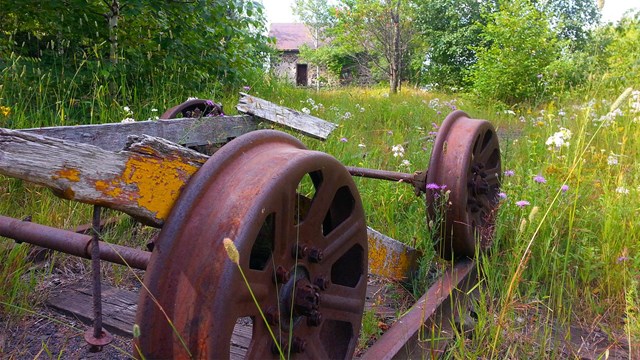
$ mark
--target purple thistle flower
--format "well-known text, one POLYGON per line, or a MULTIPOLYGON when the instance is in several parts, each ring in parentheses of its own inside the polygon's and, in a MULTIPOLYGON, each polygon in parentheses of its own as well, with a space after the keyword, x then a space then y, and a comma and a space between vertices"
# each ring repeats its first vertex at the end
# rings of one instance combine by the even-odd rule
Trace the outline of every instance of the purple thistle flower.
POLYGON ((497 195, 499 199, 506 199, 507 197, 506 193, 502 192, 499 192, 501 193, 497 193, 499 194, 497 195))
POLYGON ((346 142, 344 143, 348 142, 348 139, 344 137, 339 140, 342 142, 346 142))
POLYGON ((505 176, 507 177, 511 177, 515 175, 515 172, 512 170, 506 170, 504 173, 505 176))
POLYGON ((530 205, 530 203, 528 201, 524 200, 520 200, 515 203, 518 207, 523 208, 526 206, 530 205))
POLYGON ((243 89, 246 91, 248 91, 252 88, 249 86, 243 86, 243 89))
POLYGON ((546 183, 546 179, 542 176, 540 175, 536 175, 533 179, 535 182, 540 183, 546 183))
POLYGON ((617 260, 618 263, 621 263, 626 261, 630 259, 626 256, 620 256, 617 260))
POLYGON ((440 115, 441 113, 441 111, 437 111, 437 115, 440 115))
POLYGON ((426 188, 429 190, 440 190, 440 186, 438 184, 434 183, 430 183, 426 185, 426 188))
POLYGON ((561 187, 561 191, 564 193, 568 191, 569 187, 568 185, 564 184, 561 187))

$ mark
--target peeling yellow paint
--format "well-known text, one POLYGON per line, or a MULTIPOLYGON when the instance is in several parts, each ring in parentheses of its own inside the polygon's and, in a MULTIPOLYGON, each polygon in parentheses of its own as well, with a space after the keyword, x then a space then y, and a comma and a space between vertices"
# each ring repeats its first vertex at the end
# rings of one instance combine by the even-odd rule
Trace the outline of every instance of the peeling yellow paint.
POLYGON ((76 169, 70 168, 66 168, 66 167, 62 169, 57 171, 54 176, 51 177, 54 179, 59 179, 61 178, 66 179, 73 182, 79 182, 80 180, 80 171, 76 169))
POLYGON ((170 156, 163 158, 145 156, 136 154, 129 157, 121 175, 111 180, 98 180, 94 182, 94 189, 119 203, 130 203, 135 202, 138 206, 151 212, 157 220, 165 220, 178 197, 182 188, 200 167, 185 163, 179 156, 170 156))
POLYGON ((138 190, 136 199, 139 206, 143 207, 156 214, 156 218, 165 220, 178 197, 182 188, 193 174, 200 168, 184 163, 179 157, 151 158, 139 156, 132 156, 127 162, 122 177, 125 184, 135 184, 138 190))

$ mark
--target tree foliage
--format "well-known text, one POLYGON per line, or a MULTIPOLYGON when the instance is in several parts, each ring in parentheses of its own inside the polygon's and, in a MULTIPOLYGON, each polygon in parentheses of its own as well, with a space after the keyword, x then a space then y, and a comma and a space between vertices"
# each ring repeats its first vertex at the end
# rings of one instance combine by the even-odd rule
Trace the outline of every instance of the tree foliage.
POLYGON ((485 45, 474 48, 477 53, 477 62, 472 66, 470 77, 476 92, 481 96, 511 103, 532 99, 538 94, 542 93, 542 87, 545 81, 544 76, 545 70, 560 54, 557 38, 548 25, 546 14, 535 8, 532 3, 526 0, 503 1, 498 12, 488 14, 487 25, 483 27, 482 37, 485 45))
POLYGON ((28 0, 18 1, 0 0, 0 32, 6 41, 0 45, 1 57, 6 57, 12 53, 20 56, 35 58, 43 64, 58 64, 72 67, 80 60, 99 67, 104 75, 116 72, 125 77, 156 74, 158 67, 169 69, 179 66, 189 69, 186 81, 202 81, 214 79, 221 82, 237 82, 247 73, 261 68, 268 48, 268 42, 264 34, 263 6, 257 1, 229 0, 222 1, 208 0, 151 2, 136 0, 58 0, 50 1, 28 0), (115 38, 110 33, 109 22, 114 6, 118 11, 115 38), (117 65, 111 64, 109 52, 116 48, 117 65))

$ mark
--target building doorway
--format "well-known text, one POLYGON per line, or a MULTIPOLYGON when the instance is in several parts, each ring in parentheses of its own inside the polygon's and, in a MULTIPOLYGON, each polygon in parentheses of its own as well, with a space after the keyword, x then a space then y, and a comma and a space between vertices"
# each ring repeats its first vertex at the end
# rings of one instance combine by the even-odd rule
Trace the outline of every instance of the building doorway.
POLYGON ((296 64, 296 85, 301 86, 307 86, 308 84, 308 68, 307 64, 296 64))

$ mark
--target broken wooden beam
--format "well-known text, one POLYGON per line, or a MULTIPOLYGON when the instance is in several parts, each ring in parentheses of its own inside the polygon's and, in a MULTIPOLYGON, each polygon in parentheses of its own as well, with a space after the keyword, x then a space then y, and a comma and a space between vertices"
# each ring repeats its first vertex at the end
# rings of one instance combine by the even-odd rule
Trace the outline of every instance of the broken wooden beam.
POLYGON ((302 112, 289 108, 283 107, 263 99, 249 95, 245 93, 240 93, 241 97, 236 107, 238 111, 263 119, 283 125, 296 130, 306 135, 313 137, 317 139, 326 140, 332 131, 337 128, 337 124, 332 123, 302 112))
POLYGON ((115 123, 49 127, 22 129, 20 131, 81 143, 91 144, 109 151, 120 151, 126 146, 128 135, 145 135, 163 138, 171 142, 189 147, 202 146, 214 144, 223 144, 245 133, 258 129, 259 122, 251 116, 244 115, 242 116, 227 116, 143 121, 128 123, 115 123))
POLYGON ((0 128, 0 174, 28 181, 51 188, 57 195, 66 199, 103 206, 122 211, 147 224, 160 227, 166 219, 183 186, 209 157, 162 139, 148 136, 132 136, 124 151, 116 152, 107 151, 95 146, 17 131, 0 128))

